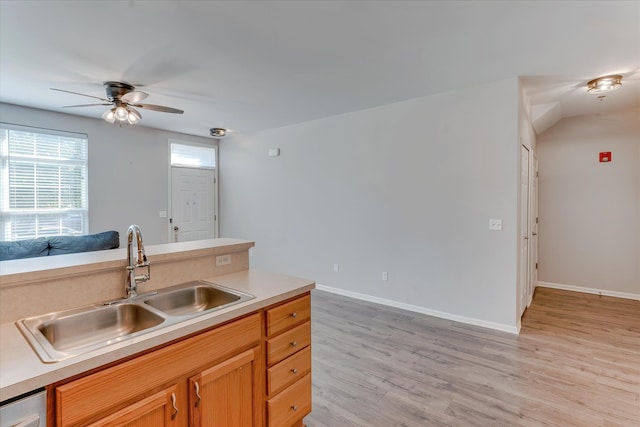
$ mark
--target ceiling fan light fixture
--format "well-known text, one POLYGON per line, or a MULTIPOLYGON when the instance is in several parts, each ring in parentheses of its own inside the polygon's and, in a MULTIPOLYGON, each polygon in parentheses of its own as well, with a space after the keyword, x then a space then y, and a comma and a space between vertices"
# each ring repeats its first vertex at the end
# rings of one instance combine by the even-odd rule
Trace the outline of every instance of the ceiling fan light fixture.
POLYGON ((67 106, 62 108, 80 107, 109 106, 109 109, 102 114, 102 118, 109 123, 114 123, 117 121, 120 126, 126 123, 133 125, 139 122, 142 118, 141 114, 133 107, 168 113, 183 114, 184 110, 153 104, 141 104, 140 101, 144 100, 149 95, 147 93, 135 90, 134 86, 128 83, 113 81, 105 81, 103 84, 106 94, 105 98, 61 89, 51 88, 53 90, 98 99, 101 103, 74 105, 67 106))
POLYGON ((122 122, 127 120, 129 113, 128 109, 122 106, 119 106, 115 108, 114 116, 115 114, 115 119, 122 122))
POLYGON ((114 108, 107 110, 102 116, 103 119, 109 123, 114 123, 115 121, 115 114, 114 112, 115 108, 114 108))
POLYGON ((138 116, 133 113, 134 112, 129 112, 127 119, 128 123, 132 125, 136 124, 140 119, 139 114, 138 116))
POLYGON ((608 92, 612 90, 618 89, 622 85, 621 81, 623 76, 621 75, 610 75, 597 78, 592 80, 587 83, 587 89, 589 93, 593 93, 598 94, 608 92))

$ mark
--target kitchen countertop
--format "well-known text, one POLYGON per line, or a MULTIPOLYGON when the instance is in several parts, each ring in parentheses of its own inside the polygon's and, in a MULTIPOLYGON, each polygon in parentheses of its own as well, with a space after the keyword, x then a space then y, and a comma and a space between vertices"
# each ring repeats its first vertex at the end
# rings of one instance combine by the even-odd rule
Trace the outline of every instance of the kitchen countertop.
POLYGON ((315 288, 315 283, 310 280, 251 269, 235 273, 201 279, 254 295, 256 298, 234 306, 196 317, 174 325, 59 362, 53 363, 43 363, 19 331, 14 322, 0 324, 0 402, 5 400, 135 354, 169 342, 199 331, 225 322, 287 299, 303 294, 315 288))
MULTIPOLYGON (((127 263, 127 247, 108 250, 85 252, 52 256, 46 256, 5 261, 1 261, 0 287, 7 287, 44 278, 50 280, 57 277, 65 277, 71 275, 125 267, 127 263)), ((208 254, 214 255, 242 250, 246 250, 255 244, 250 241, 228 238, 213 239, 151 245, 147 245, 145 253, 155 263, 162 262, 168 259, 173 260, 208 254)))

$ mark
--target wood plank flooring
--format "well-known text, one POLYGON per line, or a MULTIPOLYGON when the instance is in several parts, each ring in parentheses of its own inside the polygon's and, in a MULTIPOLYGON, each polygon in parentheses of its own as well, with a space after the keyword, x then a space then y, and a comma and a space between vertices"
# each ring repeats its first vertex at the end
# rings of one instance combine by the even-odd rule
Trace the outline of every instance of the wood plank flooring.
POLYGON ((532 306, 525 313, 521 332, 518 336, 405 311, 315 290, 312 295, 313 412, 304 420, 309 427, 378 426, 640 426, 640 301, 634 301, 537 287, 532 306))

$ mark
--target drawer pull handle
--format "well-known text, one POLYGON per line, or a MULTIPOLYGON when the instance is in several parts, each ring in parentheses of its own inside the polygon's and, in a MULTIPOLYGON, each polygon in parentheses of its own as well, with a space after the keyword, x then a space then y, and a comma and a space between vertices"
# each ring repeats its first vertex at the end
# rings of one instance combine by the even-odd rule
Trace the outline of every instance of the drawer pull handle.
POLYGON ((297 312, 293 312, 291 315, 292 318, 296 318, 297 316, 297 312))
POLYGON ((195 403, 195 406, 198 407, 201 400, 201 397, 199 393, 199 385, 197 381, 195 383, 195 392, 197 399, 195 403))
POLYGON ((294 375, 298 373, 298 370, 296 368, 292 368, 294 369, 291 369, 291 371, 294 375))
POLYGON ((296 341, 293 341, 289 344, 293 347, 296 347, 297 346, 297 342, 296 341))
POLYGON ((296 410, 297 412, 298 408, 296 405, 292 405, 291 408, 291 410, 295 412, 296 410))
POLYGON ((179 411, 178 410, 176 403, 176 397, 175 393, 172 393, 171 396, 172 404, 174 411, 170 418, 174 421, 179 411))

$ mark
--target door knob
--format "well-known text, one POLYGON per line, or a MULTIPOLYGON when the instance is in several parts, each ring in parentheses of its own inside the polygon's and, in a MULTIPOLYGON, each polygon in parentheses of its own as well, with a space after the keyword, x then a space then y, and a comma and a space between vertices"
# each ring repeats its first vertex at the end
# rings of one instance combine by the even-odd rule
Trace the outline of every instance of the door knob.
POLYGON ((173 229, 175 231, 179 231, 179 227, 178 226, 174 226, 173 229))
POLYGON ((534 236, 537 236, 539 234, 535 232, 532 232, 533 237, 534 236))

